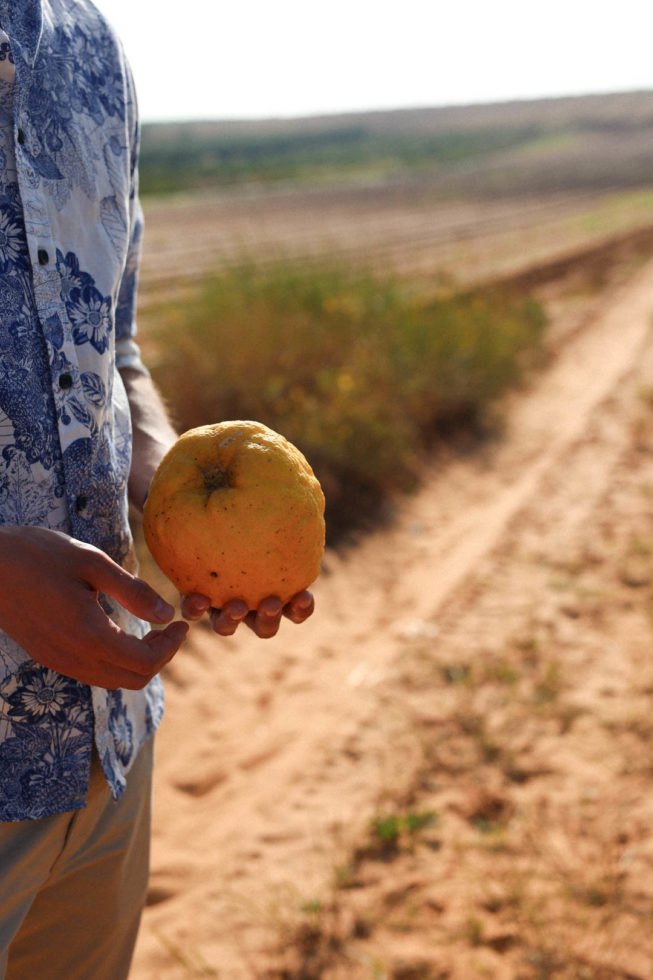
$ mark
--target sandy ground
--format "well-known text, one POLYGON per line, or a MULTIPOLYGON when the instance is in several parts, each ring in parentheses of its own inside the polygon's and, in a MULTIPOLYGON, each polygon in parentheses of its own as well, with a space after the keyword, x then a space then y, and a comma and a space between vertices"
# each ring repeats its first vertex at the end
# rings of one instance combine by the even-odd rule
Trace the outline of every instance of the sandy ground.
POLYGON ((195 625, 190 641, 166 672, 167 714, 158 738, 151 890, 132 971, 133 980, 214 976, 227 980, 366 978, 426 980, 433 978, 653 978, 653 814, 651 753, 653 522, 652 344, 653 267, 643 266, 569 330, 556 333, 550 361, 506 407, 506 432, 481 453, 434 463, 418 493, 401 503, 394 523, 345 555, 329 554, 316 589, 317 613, 300 629, 286 623, 278 638, 262 643, 245 634, 226 641, 195 625), (370 820, 392 813, 403 829, 390 848, 375 848, 370 820), (429 815, 411 825, 408 816, 429 815))

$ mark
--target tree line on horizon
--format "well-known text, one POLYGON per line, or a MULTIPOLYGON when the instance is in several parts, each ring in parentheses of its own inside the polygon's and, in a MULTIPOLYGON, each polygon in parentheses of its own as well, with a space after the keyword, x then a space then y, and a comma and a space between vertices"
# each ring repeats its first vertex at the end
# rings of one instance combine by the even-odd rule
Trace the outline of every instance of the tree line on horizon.
POLYGON ((222 122, 151 123, 143 126, 140 173, 142 194, 148 195, 226 187, 242 184, 271 184, 369 178, 379 181, 409 175, 428 181, 434 191, 445 195, 525 193, 568 189, 649 186, 653 169, 653 92, 642 92, 446 108, 395 110, 298 119, 222 122))

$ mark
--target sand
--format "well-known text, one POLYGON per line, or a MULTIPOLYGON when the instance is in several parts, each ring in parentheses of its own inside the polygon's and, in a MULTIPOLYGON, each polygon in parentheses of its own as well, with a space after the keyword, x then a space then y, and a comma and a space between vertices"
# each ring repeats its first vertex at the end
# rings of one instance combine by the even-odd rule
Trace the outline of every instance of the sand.
POLYGON ((551 333, 550 360, 503 406, 506 422, 501 438, 466 456, 438 456, 425 472, 420 491, 398 503, 395 521, 342 554, 329 553, 315 590, 317 613, 301 628, 285 622, 277 638, 263 642, 244 632, 225 640, 196 624, 185 647, 166 671, 167 712, 158 738, 151 887, 131 976, 135 980, 215 976, 223 980, 384 977, 393 980, 440 977, 652 977, 653 948, 645 918, 653 913, 653 806, 650 799, 651 599, 653 528, 649 513, 653 479, 651 315, 653 311, 653 262, 608 292, 589 314, 551 333), (381 857, 369 848, 371 819, 383 813, 433 813, 433 827, 381 857), (591 873, 603 861, 620 869, 607 899, 591 873), (517 868, 522 899, 515 901, 517 868))

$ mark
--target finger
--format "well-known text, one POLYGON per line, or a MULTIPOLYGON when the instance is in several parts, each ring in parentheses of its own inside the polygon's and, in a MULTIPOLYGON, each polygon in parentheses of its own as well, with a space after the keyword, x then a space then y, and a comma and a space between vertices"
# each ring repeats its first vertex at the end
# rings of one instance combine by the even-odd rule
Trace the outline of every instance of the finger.
POLYGON ((129 573, 101 552, 92 552, 87 572, 87 582, 95 589, 113 597, 127 610, 147 622, 168 623, 174 616, 174 608, 145 581, 129 573))
POLYGON ((313 614, 315 606, 314 596, 308 591, 304 590, 293 597, 285 606, 283 612, 284 616, 289 619, 294 623, 298 624, 303 622, 313 614))
POLYGON ((187 636, 189 629, 188 623, 181 621, 177 621, 160 630, 152 630, 144 637, 142 642, 148 646, 158 659, 166 663, 178 652, 179 648, 187 636))
POLYGON ((110 690, 122 688, 133 690, 139 690, 146 686, 151 678, 145 675, 136 673, 101 659, 96 649, 94 658, 91 662, 84 655, 68 650, 66 658, 57 662, 55 669, 61 674, 72 678, 84 684, 110 690))
POLYGON ((135 673, 98 660, 93 668, 84 669, 83 665, 73 668, 75 673, 71 671, 68 675, 92 687, 98 687, 109 691, 121 689, 134 690, 142 690, 150 682, 151 678, 144 675, 135 673))
POLYGON ((220 609, 214 609, 211 613, 211 621, 214 631, 220 635, 225 636, 229 636, 233 635, 240 624, 248 616, 248 606, 243 600, 230 600, 220 609))
POLYGON ((184 619, 192 621, 196 621, 209 611, 211 604, 210 599, 198 593, 190 593, 186 596, 182 597, 181 612, 184 619))
POLYGON ((80 671, 85 670, 84 682, 110 690, 121 688, 132 690, 142 690, 151 680, 173 657, 178 650, 188 631, 188 623, 176 622, 161 630, 153 630, 141 640, 121 634, 126 640, 133 640, 138 647, 138 653, 135 658, 132 650, 131 655, 121 664, 117 664, 113 658, 116 648, 112 648, 110 659, 99 659, 90 666, 81 664, 74 674, 78 679, 82 679, 80 671))
POLYGON ((107 665, 141 676, 147 681, 157 673, 177 651, 184 639, 189 628, 187 623, 180 621, 168 625, 165 629, 151 631, 143 639, 125 632, 109 619, 99 605, 93 602, 94 609, 85 609, 84 622, 84 632, 80 638, 80 649, 92 652, 107 665))
POLYGON ((273 637, 278 632, 283 610, 283 605, 277 597, 271 596, 264 599, 259 605, 256 611, 249 613, 246 618, 246 623, 255 633, 259 638, 264 639, 273 637))

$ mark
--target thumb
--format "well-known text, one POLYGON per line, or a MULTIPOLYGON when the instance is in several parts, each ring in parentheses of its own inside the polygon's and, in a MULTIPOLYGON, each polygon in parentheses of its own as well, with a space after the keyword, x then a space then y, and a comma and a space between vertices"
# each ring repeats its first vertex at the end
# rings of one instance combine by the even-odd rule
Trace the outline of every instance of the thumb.
POLYGON ((146 621, 154 623, 168 623, 173 619, 175 611, 173 606, 169 603, 146 582, 128 572, 105 555, 103 555, 104 560, 98 564, 89 584, 94 588, 114 598, 128 611, 146 621))

